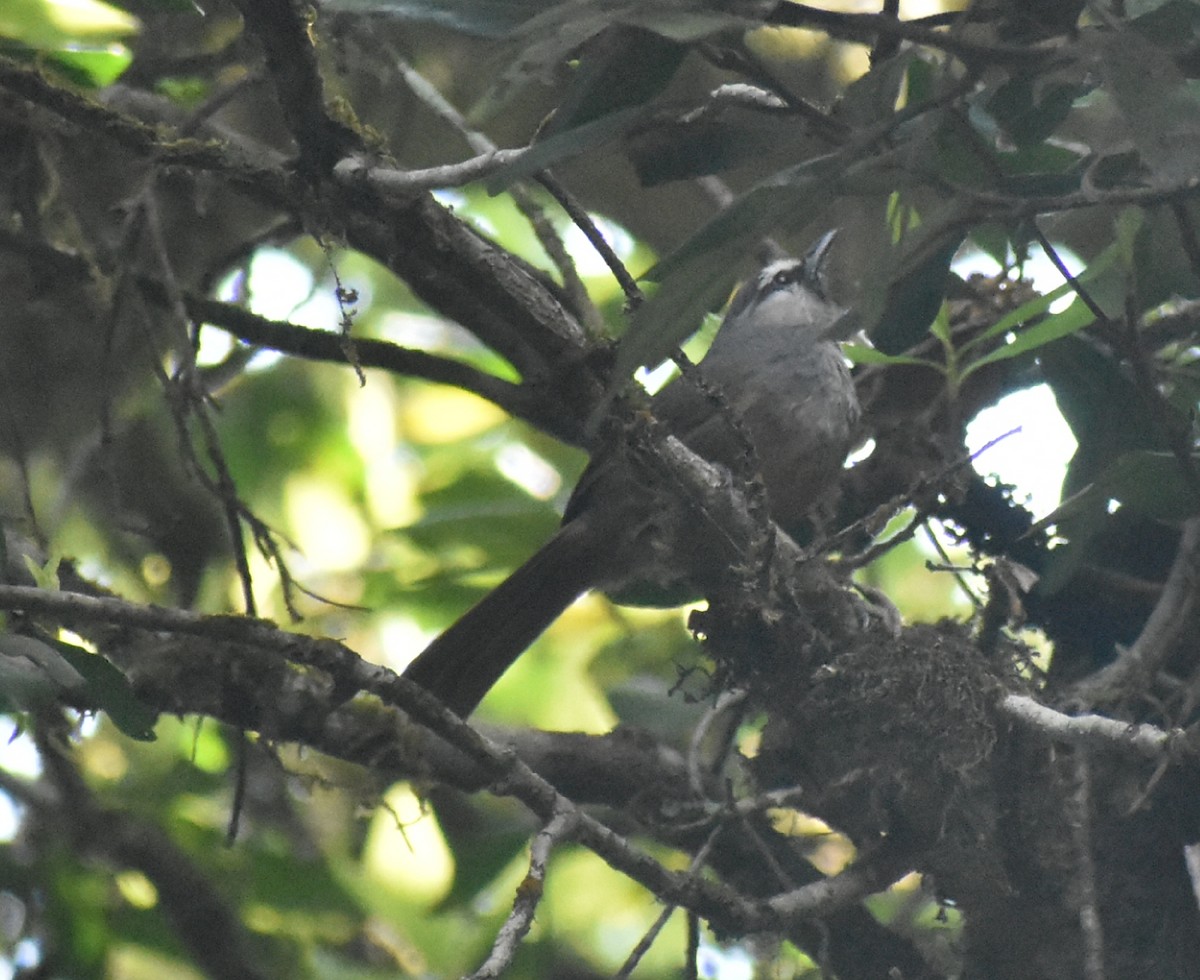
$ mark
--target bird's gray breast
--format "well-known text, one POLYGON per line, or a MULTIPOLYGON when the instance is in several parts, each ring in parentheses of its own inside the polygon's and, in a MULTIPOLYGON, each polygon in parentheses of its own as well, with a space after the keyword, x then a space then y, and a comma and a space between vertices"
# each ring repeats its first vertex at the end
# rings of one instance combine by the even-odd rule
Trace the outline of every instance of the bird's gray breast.
MULTIPOLYGON (((721 392, 731 414, 739 420, 752 446, 752 463, 765 484, 772 516, 785 527, 799 521, 824 490, 836 480, 849 449, 859 410, 853 384, 839 349, 831 342, 819 342, 802 351, 782 349, 765 355, 763 350, 725 351, 719 361, 703 363, 705 382, 721 392)), ((737 468, 746 441, 739 439, 728 418, 708 405, 709 416, 690 428, 676 429, 687 444, 704 457, 737 468)), ((663 405, 665 420, 670 421, 671 402, 663 405)))

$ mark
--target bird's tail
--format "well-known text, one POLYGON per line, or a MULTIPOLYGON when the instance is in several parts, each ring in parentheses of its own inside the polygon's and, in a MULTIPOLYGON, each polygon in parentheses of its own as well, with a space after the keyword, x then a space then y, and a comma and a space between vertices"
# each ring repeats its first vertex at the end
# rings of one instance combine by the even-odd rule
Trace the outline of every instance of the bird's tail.
POLYGON ((605 545, 598 544, 583 518, 567 522, 542 548, 437 638, 408 666, 404 676, 418 683, 461 717, 467 717, 515 660, 576 598, 600 581, 596 558, 605 545))

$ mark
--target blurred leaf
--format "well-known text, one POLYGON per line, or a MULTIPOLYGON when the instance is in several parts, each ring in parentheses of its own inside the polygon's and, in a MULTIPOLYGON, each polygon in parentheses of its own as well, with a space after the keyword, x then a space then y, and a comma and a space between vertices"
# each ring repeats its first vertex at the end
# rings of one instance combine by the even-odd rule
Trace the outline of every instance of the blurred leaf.
MULTIPOLYGON (((847 87, 837 107, 837 117, 853 127, 861 127, 889 118, 895 113, 897 102, 909 76, 909 69, 918 56, 914 50, 906 49, 880 63, 873 64, 870 69, 847 87)), ((932 91, 932 75, 919 69, 913 73, 910 96, 925 95, 932 91)), ((910 104, 918 101, 913 97, 910 104)))
POLYGON ((969 232, 969 238, 982 252, 988 256, 1000 267, 1007 267, 1011 247, 1009 235, 1005 227, 997 221, 975 225, 969 232))
POLYGON ((1175 182, 1192 176, 1196 156, 1200 153, 1200 100, 1165 52, 1134 30, 1100 32, 1091 41, 1096 69, 1104 80, 1105 89, 1111 94, 1142 157, 1156 171, 1159 180, 1175 182))
POLYGON ((995 188, 998 192, 1015 197, 1034 197, 1067 195, 1077 192, 1081 185, 1081 175, 1073 172, 1059 174, 1043 173, 1021 173, 1001 177, 996 183, 995 188))
POLYGON ((1043 374, 1053 390, 1060 410, 1079 443, 1063 484, 1063 496, 1070 496, 1094 481, 1125 452, 1141 449, 1164 449, 1164 436, 1133 381, 1113 358, 1081 338, 1069 336, 1041 348, 1040 359, 1043 374))
POLYGON ((63 50, 81 45, 99 45, 117 41, 137 33, 140 27, 137 18, 109 4, 94 0, 6 0, 0 7, 0 37, 8 37, 38 50, 63 50))
POLYGON ((44 916, 53 931, 52 955, 59 975, 100 980, 109 975, 104 965, 117 939, 109 920, 111 884, 111 875, 94 873, 75 862, 72 855, 64 849, 53 851, 51 859, 41 862, 39 897, 45 904, 44 916))
POLYGON ((1078 445, 1064 476, 1061 493, 1066 504, 1060 507, 1055 520, 1060 535, 1068 540, 1066 545, 1054 549, 1037 588, 1041 593, 1053 594, 1065 586, 1087 559, 1092 542, 1109 521, 1106 498, 1090 489, 1096 476, 1127 450, 1145 447, 1155 429, 1132 382, 1114 361, 1077 336, 1068 336, 1044 347, 1039 357, 1043 375, 1052 389, 1060 411, 1070 427, 1078 445))
POLYGON ((1200 274, 1188 258, 1188 253, 1181 240, 1181 226, 1194 220, 1195 207, 1186 203, 1177 211, 1165 208, 1155 208, 1144 212, 1145 221, 1137 231, 1131 246, 1131 282, 1136 291, 1137 308, 1143 310, 1151 309, 1178 297, 1200 295, 1200 274))
POLYGON ((1152 42, 1165 46, 1180 46, 1193 43, 1200 28, 1200 5, 1190 0, 1133 0, 1125 5, 1126 16, 1131 19, 1133 28, 1152 42))
POLYGON ((751 26, 756 22, 749 18, 727 13, 710 0, 585 0, 565 0, 522 23, 510 36, 519 51, 484 99, 472 112, 474 119, 489 118, 500 108, 509 104, 528 84, 552 78, 554 70, 585 42, 616 25, 642 28, 681 43, 694 42, 725 29, 751 26))
POLYGON ((96 708, 104 711, 122 733, 136 740, 152 742, 155 738, 154 728, 158 715, 138 699, 124 674, 104 657, 59 640, 53 640, 54 646, 68 663, 84 677, 89 698, 96 708))
POLYGON ((32 577, 35 587, 55 592, 60 586, 58 572, 62 556, 54 553, 44 564, 40 565, 27 553, 22 553, 21 557, 26 568, 32 577))
POLYGON ((280 474, 292 472, 298 459, 317 465, 328 465, 348 477, 352 472, 352 457, 340 413, 341 375, 336 368, 315 371, 294 360, 282 360, 266 369, 253 372, 253 383, 236 386, 224 396, 219 425, 222 444, 231 469, 238 474, 240 491, 255 498, 261 513, 273 514, 283 490, 280 474))
POLYGON ((1008 138, 1021 150, 1029 150, 1041 146, 1044 140, 1056 130, 1070 111, 1075 100, 1089 89, 1085 86, 1056 83, 1047 84, 1030 76, 1023 75, 1010 78, 990 95, 984 104, 988 113, 996 120, 1008 138))
POLYGON ((563 0, 319 0, 322 7, 333 11, 349 13, 373 13, 387 15, 399 19, 435 23, 454 30, 483 37, 502 37, 510 34, 527 21, 561 4, 563 0))
POLYGON ((726 302, 739 275, 741 263, 747 254, 745 249, 729 243, 714 251, 698 254, 672 271, 660 287, 634 313, 628 329, 619 343, 613 378, 620 382, 630 376, 640 365, 657 365, 686 338, 695 332, 704 316, 726 302))
POLYGON ((523 813, 504 803, 489 802, 486 806, 467 807, 461 797, 445 792, 435 793, 434 803, 442 831, 455 857, 455 874, 451 890, 437 907, 444 911, 470 906, 528 846, 529 832, 527 819, 523 813))
MULTIPOLYGON (((251 886, 248 898, 263 903, 274 910, 285 912, 303 912, 322 917, 339 913, 357 921, 362 915, 362 907, 351 891, 346 888, 325 861, 303 858, 289 851, 277 852, 257 847, 247 850, 247 879, 251 886), (295 887, 298 880, 304 881, 304 888, 295 887)), ((213 847, 219 847, 221 842, 214 840, 213 847)))
POLYGON ((689 50, 686 46, 640 27, 618 25, 605 31, 585 48, 570 86, 542 135, 543 140, 566 130, 573 129, 624 108, 642 105, 659 93, 670 81, 689 50))
MULTIPOLYGON (((1200 502, 1183 472, 1180 460, 1172 453, 1143 450, 1123 454, 1093 485, 1104 501, 1115 499, 1144 515, 1161 520, 1182 521, 1200 512, 1200 502)), ((1200 456, 1192 458, 1193 467, 1200 463, 1200 456)))
POLYGON ((723 105, 700 114, 690 113, 680 118, 662 118, 656 115, 635 126, 625 138, 624 150, 635 167, 639 181, 644 187, 653 187, 670 181, 718 173, 781 151, 794 143, 799 153, 808 139, 806 125, 782 115, 768 114, 730 105, 723 105))
POLYGON ((967 187, 987 187, 995 183, 996 172, 999 168, 995 152, 987 140, 980 136, 975 127, 967 124, 960 115, 952 113, 942 113, 940 125, 936 126, 930 158, 935 165, 938 176, 952 185, 967 187))
POLYGON ((937 82, 942 73, 932 62, 918 56, 908 59, 906 79, 905 102, 911 105, 918 105, 928 101, 935 97, 937 90, 937 82))
POLYGON ((998 152, 995 158, 1004 174, 1010 178, 1017 176, 1039 174, 1043 175, 1074 176, 1076 170, 1082 165, 1086 158, 1080 149, 1061 146, 1050 143, 1040 143, 1036 145, 1012 151, 998 152))
POLYGON ((535 142, 514 161, 499 169, 488 178, 485 185, 491 194, 498 194, 513 183, 546 169, 563 160, 578 156, 618 137, 643 117, 646 110, 640 105, 618 110, 587 123, 535 142))
POLYGON ((828 154, 781 171, 751 188, 734 201, 730 206, 710 220, 647 274, 646 278, 662 283, 683 273, 690 263, 697 261, 706 266, 703 254, 728 246, 744 247, 749 255, 754 249, 748 248, 773 230, 803 227, 813 220, 817 211, 816 202, 827 200, 835 184, 844 174, 848 162, 839 154, 828 154))
POLYGON ((123 74, 132 62, 133 54, 131 50, 123 45, 115 45, 102 50, 66 50, 51 52, 50 57, 64 72, 77 81, 90 87, 101 88, 113 83, 123 74))
POLYGON ((199 0, 140 0, 140 6, 161 13, 184 13, 205 16, 205 11, 199 4, 199 0))
POLYGON ((894 260, 900 271, 890 280, 883 298, 883 307, 876 316, 875 325, 863 324, 876 348, 885 354, 896 355, 911 348, 920 341, 942 305, 951 263, 962 241, 962 236, 956 235, 940 242, 918 239, 907 249, 898 247, 894 260))
POLYGON ((408 538, 434 554, 446 554, 454 549, 465 548, 480 552, 486 558, 481 568, 512 568, 524 561, 536 546, 555 532, 559 522, 558 514, 549 503, 536 499, 494 470, 470 469, 442 488, 422 496, 423 515, 418 521, 394 532, 408 538))
POLYGON ((0 709, 10 711, 31 711, 54 704, 64 697, 71 701, 80 694, 84 686, 84 679, 51 645, 34 638, 14 633, 2 633, 0 637, 0 709))

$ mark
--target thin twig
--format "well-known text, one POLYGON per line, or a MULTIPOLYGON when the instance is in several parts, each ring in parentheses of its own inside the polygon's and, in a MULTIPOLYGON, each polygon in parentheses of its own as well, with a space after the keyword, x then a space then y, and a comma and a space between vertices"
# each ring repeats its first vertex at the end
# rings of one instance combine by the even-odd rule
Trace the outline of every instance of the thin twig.
MULTIPOLYGON (((639 941, 620 968, 614 975, 614 980, 626 980, 644 957, 678 907, 670 903, 660 914, 656 920, 639 941)), ((703 867, 722 829, 721 825, 717 825, 711 831, 689 864, 689 872, 696 873, 703 867)))
MULTIPOLYGON (((707 786, 711 773, 701 772, 701 761, 703 745, 713 727, 731 712, 739 710, 746 702, 747 692, 743 690, 722 692, 715 703, 702 717, 695 727, 690 738, 687 759, 689 780, 692 791, 697 797, 703 799, 708 795, 707 786)), ((732 737, 740 720, 740 714, 732 724, 727 725, 722 733, 722 750, 714 755, 714 762, 723 760, 732 743, 732 737)))
POLYGON ((529 868, 525 878, 517 889, 512 911, 497 933, 491 951, 483 964, 469 976, 467 980, 492 980, 501 976, 511 965, 523 939, 529 931, 538 905, 543 895, 546 871, 551 853, 559 843, 570 838, 577 825, 577 812, 572 808, 563 807, 558 810, 547 824, 537 833, 532 841, 529 868))
POLYGON ((1058 252, 1038 226, 1037 222, 1031 222, 1033 233, 1046 255, 1065 281, 1094 316, 1100 324, 1109 324, 1109 317, 1083 286, 1079 279, 1068 269, 1058 252))
POLYGON ((634 279, 609 244, 589 214, 566 188, 547 170, 538 175, 537 180, 556 200, 587 239, 613 275, 624 293, 630 310, 637 307, 643 300, 641 292, 634 279))
MULTIPOLYGON (((515 186, 509 189, 510 196, 517 207, 530 223, 540 243, 562 278, 563 284, 576 309, 585 320, 591 333, 598 334, 602 319, 591 301, 573 260, 556 230, 546 216, 544 210, 522 186, 515 186)), ((483 154, 504 153, 486 135, 470 126, 465 117, 430 83, 405 60, 393 52, 392 57, 410 90, 429 108, 458 132, 475 152, 483 154)), ((558 195, 548 186, 552 194, 562 202, 565 191, 558 195)), ((510 158, 510 163, 529 148, 525 148, 510 158)))
POLYGON ((688 913, 687 918, 687 941, 685 959, 685 971, 683 980, 699 980, 700 921, 694 914, 688 913))
MULTIPOLYGON (((983 608, 984 603, 969 586, 961 569, 954 565, 942 542, 929 525, 928 520, 923 523, 925 536, 942 560, 943 564, 940 570, 950 571, 959 587, 977 609, 983 608)), ((925 567, 930 568, 930 562, 925 567)))
POLYGON ((844 908, 888 887, 911 870, 911 861, 905 856, 893 856, 881 852, 876 859, 861 861, 832 876, 824 878, 773 898, 766 903, 774 912, 789 918, 796 916, 807 918, 816 914, 827 915, 835 910, 844 908))

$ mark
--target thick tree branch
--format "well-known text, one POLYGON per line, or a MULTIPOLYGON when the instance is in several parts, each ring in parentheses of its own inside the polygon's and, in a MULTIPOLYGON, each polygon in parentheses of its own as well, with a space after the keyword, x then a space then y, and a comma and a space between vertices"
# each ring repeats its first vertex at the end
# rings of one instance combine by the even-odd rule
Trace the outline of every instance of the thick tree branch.
POLYGON ((999 706, 1002 711, 1027 728, 1049 739, 1100 750, 1109 750, 1151 760, 1173 759, 1182 754, 1200 755, 1200 740, 1195 732, 1170 732, 1145 723, 1133 724, 1095 714, 1081 715, 1068 715, 1048 707, 1025 695, 1009 694, 1002 699, 999 706))
POLYGON ((575 398, 573 415, 582 420, 604 388, 586 364, 586 336, 545 276, 494 244, 424 193, 390 202, 361 187, 344 187, 330 175, 314 186, 312 174, 302 178, 277 164, 278 157, 244 137, 221 144, 184 140, 169 143, 158 130, 49 84, 34 72, 16 69, 0 60, 0 84, 26 99, 162 166, 218 174, 232 187, 260 203, 291 214, 313 234, 343 241, 387 266, 435 310, 463 325, 513 364, 527 380, 548 385, 552 379, 575 398))
MULTIPOLYGON (((799 933, 798 940, 808 939, 806 922, 841 906, 850 894, 838 888, 830 892, 828 907, 794 897, 775 905, 741 897, 737 892, 694 875, 671 872, 630 845, 623 836, 581 811, 518 755, 487 740, 415 686, 385 669, 361 661, 353 652, 332 641, 304 637, 274 629, 269 623, 231 616, 208 617, 177 610, 134 605, 115 599, 0 585, 0 607, 51 616, 88 634, 85 624, 98 622, 153 631, 143 640, 113 639, 123 651, 120 659, 138 663, 172 675, 152 687, 169 700, 158 707, 180 713, 201 710, 243 727, 256 727, 272 738, 293 739, 376 768, 391 769, 402 757, 394 753, 411 752, 405 772, 430 774, 430 767, 448 756, 436 748, 438 740, 421 742, 401 737, 394 720, 378 719, 382 741, 352 719, 372 720, 377 714, 365 701, 344 702, 355 689, 373 694, 389 705, 396 705, 437 733, 497 793, 515 796, 544 821, 565 813, 576 814, 575 839, 661 898, 694 911, 718 927, 739 933, 769 930, 799 933), (179 673, 193 657, 211 677, 230 656, 240 665, 232 672, 248 688, 236 696, 219 695, 211 680, 203 685, 180 683, 179 673), (297 673, 288 663, 316 669, 332 677, 332 687, 306 672, 297 673), (164 631, 196 637, 197 641, 165 640, 164 631), (165 643, 177 647, 169 657, 152 647, 165 643)), ((686 766, 677 758, 675 782, 686 792, 686 766)), ((644 792, 646 782, 638 779, 637 792, 644 792)), ((554 755, 564 758, 560 745, 554 755)))
POLYGON ((275 84, 278 104, 286 124, 299 150, 299 172, 303 176, 317 180, 324 177, 347 151, 361 144, 355 131, 331 117, 325 104, 324 83, 317 64, 309 13, 291 0, 234 0, 249 30, 262 45, 268 70, 275 84))

